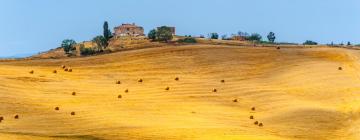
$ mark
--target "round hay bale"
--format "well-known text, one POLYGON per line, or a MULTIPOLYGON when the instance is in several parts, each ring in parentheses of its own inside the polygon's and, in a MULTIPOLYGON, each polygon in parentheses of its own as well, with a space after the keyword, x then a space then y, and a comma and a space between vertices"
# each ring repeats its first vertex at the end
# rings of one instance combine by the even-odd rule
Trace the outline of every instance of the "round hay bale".
POLYGON ((14 118, 15 119, 19 119, 19 115, 15 115, 14 118))
POLYGON ((217 92, 217 89, 213 89, 213 92, 217 92))
POLYGON ((28 73, 33 74, 34 74, 34 71, 32 70, 28 73))
POLYGON ((75 112, 71 112, 71 115, 74 116, 75 114, 75 112))
POLYGON ((58 111, 59 109, 59 107, 55 107, 55 110, 58 111))
POLYGON ((0 120, 1 123, 4 119, 1 115, 0 120))
POLYGON ((233 102, 238 102, 238 99, 234 99, 233 102))
POLYGON ((254 111, 257 109, 254 107, 252 107, 251 110, 254 111))
POLYGON ((165 90, 169 91, 170 89, 170 87, 166 87, 165 90))
POLYGON ((76 92, 72 92, 72 95, 75 96, 76 96, 76 92))
POLYGON ((225 83, 225 80, 221 80, 221 83, 225 83))
POLYGON ((65 67, 64 71, 68 71, 70 69, 66 68, 65 67))
POLYGON ((53 73, 56 74, 57 72, 57 70, 54 70, 53 73))
POLYGON ((64 65, 62 65, 61 68, 64 69, 67 67, 64 65))
POLYGON ((257 125, 260 123, 257 121, 255 121, 254 124, 257 125))
POLYGON ((138 82, 141 83, 143 82, 143 79, 139 79, 138 82))
POLYGON ((128 93, 130 91, 127 89, 126 88, 125 93, 128 93))
POLYGON ((263 127, 263 123, 259 123, 259 127, 263 127))
POLYGON ((74 70, 70 69, 69 68, 68 72, 72 72, 74 70))
POLYGON ((280 50, 281 49, 278 45, 277 49, 280 50))
POLYGON ((179 81, 179 77, 177 77, 176 76, 175 81, 179 81))
POLYGON ((250 119, 254 119, 254 116, 250 116, 250 119))
POLYGON ((122 97, 122 95, 118 95, 118 98, 121 99, 122 97))
POLYGON ((339 67, 338 70, 343 70, 343 68, 341 67, 339 67))
POLYGON ((121 81, 116 81, 116 84, 121 84, 121 81))

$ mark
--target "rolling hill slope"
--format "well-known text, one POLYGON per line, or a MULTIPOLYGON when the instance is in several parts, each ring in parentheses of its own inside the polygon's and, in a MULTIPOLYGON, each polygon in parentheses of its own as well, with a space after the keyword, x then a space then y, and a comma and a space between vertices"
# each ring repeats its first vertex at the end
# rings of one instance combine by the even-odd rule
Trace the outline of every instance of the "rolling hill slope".
POLYGON ((358 51, 334 48, 282 48, 282 49, 202 45, 198 46, 166 47, 128 51, 83 58, 31 60, 0 62, 0 116, 4 117, 0 124, 0 139, 118 139, 261 139, 265 140, 274 139, 359 139, 360 96, 358 92, 360 88, 358 51), (66 73, 60 65, 65 65, 74 71, 66 73), (262 127, 254 124, 255 120, 262 123, 262 127), (121 84, 115 83, 121 80, 121 84), (59 106, 59 110, 54 109, 59 106), (34 73, 30 74, 31 69, 34 73), (16 114, 19 118, 15 119, 16 114))

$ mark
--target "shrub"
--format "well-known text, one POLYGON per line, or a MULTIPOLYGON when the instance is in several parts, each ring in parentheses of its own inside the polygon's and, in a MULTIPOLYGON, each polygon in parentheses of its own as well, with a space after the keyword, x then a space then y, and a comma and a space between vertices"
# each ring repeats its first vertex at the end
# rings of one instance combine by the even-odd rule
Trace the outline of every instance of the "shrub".
POLYGON ((275 33, 274 32, 270 32, 267 37, 269 41, 269 42, 274 43, 276 38, 275 33))
POLYGON ((303 45, 318 45, 318 43, 314 41, 308 40, 304 42, 303 45))
POLYGON ((181 43, 197 43, 196 39, 192 37, 187 37, 183 39, 179 39, 178 42, 181 43))
POLYGON ((83 46, 81 46, 80 49, 80 54, 85 56, 90 55, 96 54, 96 51, 94 49, 90 48, 86 48, 83 46))

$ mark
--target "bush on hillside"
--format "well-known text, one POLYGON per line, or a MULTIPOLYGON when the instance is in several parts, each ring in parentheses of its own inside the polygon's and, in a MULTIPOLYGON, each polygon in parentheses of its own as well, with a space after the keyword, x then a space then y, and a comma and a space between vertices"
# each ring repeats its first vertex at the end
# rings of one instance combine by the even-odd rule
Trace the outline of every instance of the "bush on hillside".
POLYGON ((219 37, 218 33, 211 33, 208 35, 210 39, 218 39, 219 37))
POLYGON ((262 37, 261 35, 257 33, 254 33, 252 34, 246 38, 246 40, 253 41, 261 41, 262 37))
POLYGON ((161 41, 168 42, 168 41, 173 39, 173 37, 172 33, 171 28, 170 28, 166 26, 162 26, 161 28, 160 26, 156 32, 156 37, 158 41, 161 41))
POLYGON ((187 37, 183 39, 179 39, 178 42, 181 43, 197 43, 196 39, 192 37, 187 37))
POLYGON ((80 49, 80 54, 84 56, 91 55, 95 54, 96 52, 94 49, 90 48, 86 48, 83 46, 81 46, 80 49))
POLYGON ((308 40, 304 42, 303 45, 318 45, 318 43, 314 41, 308 40))

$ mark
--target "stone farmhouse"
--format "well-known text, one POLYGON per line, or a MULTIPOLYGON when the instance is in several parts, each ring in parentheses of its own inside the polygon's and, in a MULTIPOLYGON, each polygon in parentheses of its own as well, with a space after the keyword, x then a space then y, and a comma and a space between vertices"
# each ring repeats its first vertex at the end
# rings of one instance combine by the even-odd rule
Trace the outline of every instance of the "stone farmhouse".
POLYGON ((114 36, 116 37, 129 36, 133 37, 142 36, 146 35, 144 33, 144 28, 140 26, 138 26, 134 23, 132 24, 123 24, 120 26, 114 28, 114 36))

